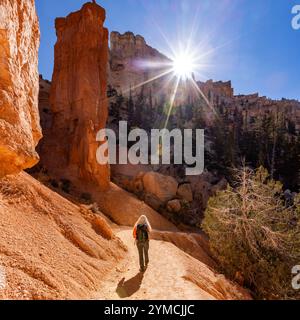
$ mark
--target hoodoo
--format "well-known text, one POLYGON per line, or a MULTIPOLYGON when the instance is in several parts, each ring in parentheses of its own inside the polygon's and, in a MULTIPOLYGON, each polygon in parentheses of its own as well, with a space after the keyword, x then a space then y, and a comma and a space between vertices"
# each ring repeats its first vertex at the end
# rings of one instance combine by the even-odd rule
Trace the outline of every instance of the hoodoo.
POLYGON ((43 157, 42 162, 52 171, 59 175, 63 172, 64 176, 73 180, 79 179, 85 181, 94 183, 104 190, 109 186, 109 165, 99 165, 96 160, 96 151, 99 145, 96 139, 96 133, 105 126, 108 112, 108 108, 106 95, 107 87, 108 39, 108 30, 103 27, 106 14, 103 8, 93 3, 86 3, 80 11, 75 12, 64 18, 57 18, 55 24, 56 28, 57 40, 55 47, 55 60, 50 97, 50 105, 53 116, 51 128, 49 135, 41 146, 43 157))

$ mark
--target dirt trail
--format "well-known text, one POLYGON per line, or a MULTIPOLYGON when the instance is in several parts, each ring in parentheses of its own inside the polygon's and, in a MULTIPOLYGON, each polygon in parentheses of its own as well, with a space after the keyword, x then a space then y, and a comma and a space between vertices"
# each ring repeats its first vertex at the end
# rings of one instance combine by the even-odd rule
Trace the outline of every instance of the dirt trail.
MULTIPOLYGON (((148 268, 145 273, 139 273, 138 254, 132 237, 131 230, 127 228, 117 230, 117 234, 128 247, 128 255, 124 262, 111 272, 108 278, 104 279, 101 291, 93 299, 123 299, 136 300, 145 299, 149 300, 154 299, 166 300, 177 299, 189 300, 194 299, 210 300, 226 298, 223 294, 221 285, 218 277, 212 279, 215 275, 212 271, 199 261, 191 257, 172 244, 164 241, 151 240, 149 253, 150 261, 148 268), (201 267, 207 274, 207 279, 203 279, 203 286, 195 281, 193 281, 193 276, 189 274, 191 269, 201 267), (216 288, 212 289, 212 286, 218 287, 219 284, 220 293, 216 288)), ((242 298, 237 295, 235 298, 242 298)))

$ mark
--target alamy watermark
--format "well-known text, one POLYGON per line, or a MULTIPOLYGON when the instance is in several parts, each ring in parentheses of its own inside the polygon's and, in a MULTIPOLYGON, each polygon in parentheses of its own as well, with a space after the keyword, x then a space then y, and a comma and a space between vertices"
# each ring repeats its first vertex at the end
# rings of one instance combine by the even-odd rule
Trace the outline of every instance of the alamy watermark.
POLYGON ((149 137, 147 131, 140 129, 133 129, 128 134, 128 125, 126 121, 120 121, 118 139, 115 132, 110 129, 103 129, 98 132, 96 139, 101 144, 96 153, 98 163, 102 165, 108 164, 148 164, 155 165, 164 164, 168 165, 172 163, 177 165, 186 164, 186 175, 199 175, 203 173, 204 169, 204 130, 200 129, 186 129, 182 130, 174 128, 171 132, 167 129, 152 129, 149 137), (128 148, 129 143, 135 143, 128 148), (119 149, 117 150, 117 144, 119 149))
POLYGON ((0 266, 0 290, 2 290, 6 288, 6 275, 4 267, 0 266))
POLYGON ((292 24, 292 28, 295 30, 300 30, 300 4, 298 5, 293 6, 292 10, 292 14, 293 16, 291 24, 292 24))
POLYGON ((292 280, 292 286, 294 290, 300 290, 300 265, 297 265, 292 268, 292 275, 294 276, 292 280))

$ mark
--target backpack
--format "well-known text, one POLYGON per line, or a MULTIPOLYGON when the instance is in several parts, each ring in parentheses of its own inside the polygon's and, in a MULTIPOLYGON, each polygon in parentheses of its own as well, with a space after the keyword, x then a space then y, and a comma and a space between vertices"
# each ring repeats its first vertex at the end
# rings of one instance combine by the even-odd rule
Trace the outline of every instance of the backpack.
POLYGON ((140 224, 138 225, 137 226, 137 238, 138 242, 144 242, 148 240, 148 234, 147 225, 145 224, 140 224))

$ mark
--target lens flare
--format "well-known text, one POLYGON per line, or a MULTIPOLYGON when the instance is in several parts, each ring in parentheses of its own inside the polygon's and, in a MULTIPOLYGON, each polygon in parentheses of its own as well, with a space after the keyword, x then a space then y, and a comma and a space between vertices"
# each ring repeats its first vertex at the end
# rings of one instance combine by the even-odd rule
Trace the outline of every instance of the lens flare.
POLYGON ((184 53, 186 54, 181 54, 177 56, 175 56, 172 64, 172 68, 175 75, 178 78, 185 81, 193 78, 193 75, 196 69, 196 65, 191 55, 184 53))

